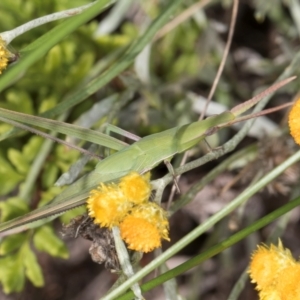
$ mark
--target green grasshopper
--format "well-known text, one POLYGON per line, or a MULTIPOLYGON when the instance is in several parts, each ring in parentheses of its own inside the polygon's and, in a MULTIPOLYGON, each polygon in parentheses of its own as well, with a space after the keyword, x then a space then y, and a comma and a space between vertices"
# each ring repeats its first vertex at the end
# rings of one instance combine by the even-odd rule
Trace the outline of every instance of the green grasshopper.
MULTIPOLYGON (((197 144, 206 137, 213 134, 221 128, 226 127, 238 122, 246 120, 281 109, 290 105, 289 103, 257 113, 239 117, 237 117, 257 103, 264 97, 297 78, 294 76, 275 84, 253 98, 237 106, 230 110, 204 120, 195 122, 182 126, 175 127, 158 133, 147 136, 137 141, 131 145, 127 145, 107 135, 101 134, 92 130, 80 128, 81 132, 80 138, 84 136, 86 140, 92 141, 118 151, 98 163, 94 171, 84 176, 67 188, 48 205, 37 209, 25 215, 4 223, 0 224, 0 232, 5 233, 10 229, 23 226, 34 221, 60 214, 66 211, 85 204, 85 201, 89 194, 90 190, 98 186, 101 181, 103 183, 117 180, 131 171, 135 171, 141 174, 149 171, 162 162, 170 161, 173 156, 189 149, 197 144)), ((2 109, 0 109, 0 120, 19 126, 20 122, 53 130, 55 125, 56 131, 79 137, 77 127, 71 124, 61 123, 58 127, 59 122, 39 117, 31 116, 2 109)))

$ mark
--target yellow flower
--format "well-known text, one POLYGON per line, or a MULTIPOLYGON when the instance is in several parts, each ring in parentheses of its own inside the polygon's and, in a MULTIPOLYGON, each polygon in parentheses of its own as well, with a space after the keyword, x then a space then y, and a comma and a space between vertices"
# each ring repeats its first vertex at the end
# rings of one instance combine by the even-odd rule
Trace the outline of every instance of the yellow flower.
POLYGON ((147 174, 141 175, 136 172, 131 172, 120 180, 119 186, 122 191, 127 199, 135 204, 139 204, 148 200, 150 196, 151 192, 150 177, 150 172, 146 173, 147 174))
POLYGON ((249 271, 252 282, 257 284, 256 288, 259 292, 260 299, 267 300, 299 299, 300 299, 300 290, 297 286, 300 279, 300 264, 292 256, 290 250, 284 248, 280 240, 279 241, 278 246, 272 245, 268 248, 266 245, 258 246, 258 249, 253 253, 249 271), (289 298, 285 295, 290 295, 289 298), (293 295, 298 295, 294 297, 293 295))
POLYGON ((7 50, 5 41, 0 37, 0 75, 2 72, 7 66, 9 60, 10 54, 11 53, 7 50))
POLYGON ((89 214, 94 220, 94 222, 100 224, 101 227, 108 227, 117 226, 123 220, 125 216, 129 214, 130 210, 134 205, 145 202, 149 199, 151 191, 150 178, 150 173, 145 175, 141 175, 136 172, 132 172, 120 179, 119 184, 112 183, 106 184, 101 183, 97 190, 91 190, 87 203, 89 214))
POLYGON ((87 205, 90 217, 94 218, 94 222, 100 224, 101 227, 106 227, 110 228, 114 226, 120 226, 121 236, 124 241, 128 244, 128 248, 136 251, 149 252, 161 246, 161 239, 169 240, 169 225, 166 212, 156 203, 148 202, 151 193, 150 174, 141 175, 136 172, 132 172, 122 178, 118 184, 114 183, 106 184, 101 183, 98 189, 92 190, 87 201, 87 205))
POLYGON ((161 238, 158 231, 156 227, 145 219, 135 217, 128 215, 120 225, 121 235, 122 239, 128 244, 128 248, 137 251, 145 252, 149 252, 161 246, 161 238))
POLYGON ((128 248, 136 251, 147 252, 153 251, 156 248, 161 247, 161 239, 169 240, 169 224, 167 218, 166 212, 159 206, 155 203, 149 202, 134 207, 131 212, 131 214, 125 217, 123 221, 120 225, 120 230, 122 239, 128 244, 128 248))
POLYGON ((87 201, 87 205, 90 216, 95 219, 94 222, 99 223, 101 227, 107 227, 111 228, 112 226, 119 225, 120 222, 128 212, 132 205, 127 200, 123 193, 116 184, 111 184, 107 185, 103 184, 100 184, 99 188, 90 192, 90 196, 87 201))
POLYGON ((300 145, 300 99, 298 99, 293 106, 289 114, 289 124, 290 132, 296 143, 300 145))
POLYGON ((277 278, 279 273, 283 269, 290 265, 294 265, 296 263, 289 250, 283 248, 282 243, 279 241, 278 247, 272 244, 269 248, 265 245, 257 247, 259 248, 253 253, 249 271, 252 282, 257 283, 257 289, 260 290, 264 288, 269 285, 273 285, 277 283, 277 278))

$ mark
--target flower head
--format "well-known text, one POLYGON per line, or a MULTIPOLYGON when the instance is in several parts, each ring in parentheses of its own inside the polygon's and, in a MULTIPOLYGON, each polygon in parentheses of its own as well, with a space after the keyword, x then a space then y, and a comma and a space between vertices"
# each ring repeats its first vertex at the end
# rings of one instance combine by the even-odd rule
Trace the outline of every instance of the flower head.
POLYGON ((108 185, 100 184, 99 188, 90 192, 90 196, 87 201, 87 206, 89 211, 89 215, 93 218, 95 223, 99 223, 101 227, 111 227, 119 224, 120 222, 128 212, 132 205, 130 203, 116 184, 110 184, 108 185))
POLYGON ((266 245, 258 246, 257 250, 253 253, 249 271, 252 282, 257 283, 257 288, 258 290, 262 289, 266 286, 276 284, 277 278, 281 271, 288 266, 295 265, 296 262, 288 249, 284 249, 282 243, 279 241, 278 247, 272 244, 269 248, 266 245))
POLYGON ((9 63, 10 52, 7 50, 5 41, 0 37, 0 74, 1 74, 3 70, 7 67, 8 61, 9 63))
POLYGON ((149 202, 134 207, 131 212, 131 214, 125 217, 123 221, 120 225, 120 230, 122 239, 128 244, 128 248, 136 251, 149 252, 161 246, 161 239, 169 240, 168 231, 169 233, 169 224, 167 218, 166 212, 159 206, 155 203, 149 202))
POLYGON ((298 99, 293 106, 289 114, 289 118, 288 120, 289 124, 290 132, 296 143, 300 145, 300 99, 298 99))
POLYGON ((284 248, 280 240, 279 241, 278 246, 272 245, 270 247, 264 246, 258 246, 258 249, 253 253, 249 271, 252 282, 256 283, 257 285, 256 289, 259 291, 260 299, 270 299, 274 300, 293 299, 300 299, 300 286, 298 289, 298 285, 300 278, 300 263, 295 260, 289 250, 284 248))
POLYGON ((87 205, 90 217, 94 218, 94 222, 100 224, 101 227, 106 227, 110 228, 114 226, 120 226, 121 238, 128 244, 128 248, 136 251, 149 252, 161 246, 161 239, 169 240, 169 225, 166 212, 157 204, 148 201, 151 193, 150 174, 141 175, 136 172, 132 172, 122 178, 118 184, 114 183, 106 184, 101 183, 98 189, 92 190, 87 201, 87 205))
POLYGON ((145 219, 135 217, 128 215, 120 225, 121 235, 122 239, 128 244, 128 248, 137 251, 145 252, 149 252, 161 246, 161 238, 158 231, 156 227, 145 219))
POLYGON ((101 183, 98 189, 91 191, 87 202, 87 206, 89 211, 89 215, 95 219, 94 222, 99 224, 103 227, 108 227, 117 226, 130 211, 130 210, 134 205, 145 202, 149 199, 151 191, 150 178, 150 174, 141 175, 136 172, 130 172, 129 174, 120 179, 119 184, 113 183, 105 184, 101 183))
POLYGON ((135 172, 131 172, 120 180, 119 186, 122 191, 127 199, 135 204, 138 204, 146 201, 149 199, 151 192, 150 178, 150 174, 149 172, 143 175, 138 174, 140 173, 135 172))

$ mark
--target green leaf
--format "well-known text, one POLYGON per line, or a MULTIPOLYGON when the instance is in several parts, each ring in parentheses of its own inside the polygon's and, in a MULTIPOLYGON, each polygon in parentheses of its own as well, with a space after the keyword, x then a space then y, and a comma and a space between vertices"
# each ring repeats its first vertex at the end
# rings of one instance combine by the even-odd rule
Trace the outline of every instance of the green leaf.
POLYGON ((56 181, 58 177, 59 170, 58 166, 57 166, 53 164, 47 164, 44 170, 42 178, 42 184, 43 188, 49 188, 53 186, 56 181))
POLYGON ((70 68, 70 74, 73 80, 78 82, 84 78, 84 77, 92 67, 92 63, 93 64, 95 59, 93 54, 91 53, 85 53, 80 56, 80 57, 77 64, 70 68))
POLYGON ((39 110, 39 114, 40 114, 55 107, 55 106, 57 102, 57 97, 56 97, 52 95, 51 96, 47 96, 49 97, 43 99, 42 103, 40 105, 39 110))
POLYGON ((0 245, 0 255, 5 255, 21 247, 21 246, 25 241, 27 239, 27 235, 23 233, 19 233, 21 234, 17 234, 9 236, 4 239, 0 245))
POLYGON ((34 114, 34 110, 32 104, 32 100, 30 96, 26 91, 22 90, 9 89, 9 90, 6 94, 6 98, 7 102, 5 102, 1 103, 1 107, 12 110, 30 114, 34 114))
POLYGON ((53 230, 50 226, 44 226, 39 229, 38 229, 33 238, 33 241, 36 248, 40 251, 46 252, 47 253, 53 256, 62 258, 66 259, 70 256, 69 255, 68 251, 65 245, 55 234, 53 230))
POLYGON ((8 157, 11 162, 15 167, 18 171, 18 172, 22 174, 26 174, 28 171, 30 167, 29 163, 27 161, 24 157, 22 153, 18 150, 10 148, 8 151, 8 157))
POLYGON ((5 185, 1 184, 0 195, 5 195, 13 190, 16 186, 24 177, 16 172, 7 161, 7 160, 0 155, 0 181, 1 183, 5 182, 5 185))
POLYGON ((23 155, 26 159, 28 162, 32 162, 33 159, 35 159, 36 155, 39 151, 43 142, 43 139, 39 136, 34 136, 29 139, 29 140, 23 147, 22 151, 23 155))
POLYGON ((1 216, 1 222, 3 222, 11 219, 24 214, 28 212, 29 210, 28 206, 24 200, 18 197, 14 197, 10 198, 4 202, 0 202, 1 216))
POLYGON ((0 280, 2 284, 4 292, 7 294, 13 292, 19 292, 23 289, 25 281, 25 277, 23 265, 22 261, 19 256, 19 252, 18 254, 8 256, 0 259, 0 280))
POLYGON ((46 73, 50 73, 54 70, 58 69, 61 67, 62 61, 63 59, 60 45, 56 45, 51 49, 46 57, 45 62, 45 71, 46 73))
POLYGON ((34 253, 30 248, 28 243, 26 243, 22 248, 21 252, 25 269, 25 273, 28 278, 32 283, 35 287, 40 287, 44 285, 44 280, 43 276, 42 271, 37 261, 36 255, 34 253))

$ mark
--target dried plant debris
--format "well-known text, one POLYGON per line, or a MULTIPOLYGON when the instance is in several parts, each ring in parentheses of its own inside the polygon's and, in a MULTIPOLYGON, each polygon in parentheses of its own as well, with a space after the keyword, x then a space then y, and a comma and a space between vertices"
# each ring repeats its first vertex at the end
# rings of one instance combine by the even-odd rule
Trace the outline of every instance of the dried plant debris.
MULTIPOLYGON (((251 162, 241 171, 243 174, 241 181, 243 183, 247 183, 247 184, 251 181, 258 175, 262 177, 282 163, 294 153, 293 144, 290 139, 288 139, 283 136, 281 137, 274 137, 267 139, 263 139, 259 142, 258 147, 258 153, 255 160, 251 162)), ((278 194, 287 195, 290 191, 292 186, 299 182, 299 175, 300 171, 299 164, 295 164, 288 168, 278 177, 273 181, 269 183, 266 187, 267 191, 271 194, 278 194)))
POLYGON ((85 239, 92 241, 89 252, 93 261, 99 264, 104 263, 106 269, 110 270, 112 272, 119 272, 120 268, 113 237, 110 229, 101 227, 97 224, 94 223, 92 218, 86 214, 84 215, 80 215, 71 220, 70 224, 63 225, 62 232, 63 237, 71 237, 76 238, 80 236, 85 239))

